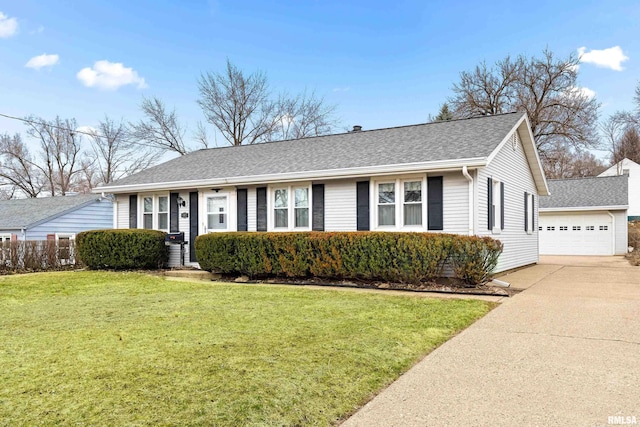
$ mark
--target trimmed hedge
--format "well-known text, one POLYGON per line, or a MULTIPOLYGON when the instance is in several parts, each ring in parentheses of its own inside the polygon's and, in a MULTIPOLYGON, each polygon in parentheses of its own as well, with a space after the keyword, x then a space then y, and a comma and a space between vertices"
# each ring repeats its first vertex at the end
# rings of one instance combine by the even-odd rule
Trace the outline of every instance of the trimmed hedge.
POLYGON ((168 248, 165 244, 164 240, 166 233, 160 231, 136 229, 117 229, 115 230, 96 230, 81 232, 76 237, 76 250, 78 258, 88 267, 92 269, 155 269, 165 266, 168 260, 168 248))
POLYGON ((450 259, 455 276, 470 284, 479 284, 485 281, 494 269, 502 249, 501 243, 492 239, 448 234, 387 232, 334 232, 234 233, 211 233, 197 237, 195 244, 196 256, 202 269, 223 273, 244 274, 250 277, 278 276, 283 277, 307 277, 379 280, 415 284, 441 277, 444 266, 450 259), (469 251, 462 255, 459 251, 469 251))

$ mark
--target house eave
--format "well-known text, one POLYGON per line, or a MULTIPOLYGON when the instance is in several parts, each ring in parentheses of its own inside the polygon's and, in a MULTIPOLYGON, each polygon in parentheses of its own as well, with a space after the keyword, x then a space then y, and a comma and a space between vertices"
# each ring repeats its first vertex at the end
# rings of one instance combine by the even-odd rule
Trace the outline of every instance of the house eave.
POLYGON ((354 168, 283 173, 232 177, 226 178, 207 179, 169 182, 159 182, 139 184, 104 186, 95 188, 91 192, 98 193, 125 193, 149 191, 190 189, 213 186, 227 186, 232 185, 236 186, 317 180, 319 179, 328 180, 365 177, 375 175, 388 175, 392 174, 455 170, 463 167, 474 168, 485 166, 487 162, 487 158, 470 158, 462 159, 422 162, 377 166, 370 166, 354 168))
POLYGON ((548 212, 554 213, 557 212, 569 212, 592 211, 596 211, 619 210, 628 210, 628 205, 612 205, 610 206, 591 206, 569 207, 563 207, 543 208, 539 208, 539 212, 543 213, 548 212))

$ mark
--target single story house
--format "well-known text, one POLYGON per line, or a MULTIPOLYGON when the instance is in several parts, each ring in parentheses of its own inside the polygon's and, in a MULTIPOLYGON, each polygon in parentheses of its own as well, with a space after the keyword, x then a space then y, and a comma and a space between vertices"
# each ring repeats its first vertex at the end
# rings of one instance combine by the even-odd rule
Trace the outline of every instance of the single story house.
MULTIPOLYGON (((493 237, 502 241, 505 247, 496 270, 501 271, 538 262, 538 197, 549 193, 527 116, 521 113, 506 114, 365 131, 357 127, 346 133, 251 145, 206 149, 196 151, 93 190, 115 194, 114 228, 144 228, 184 233, 189 245, 184 264, 197 266, 193 244, 197 235, 220 231, 351 231, 362 230, 440 232, 493 237)), ((171 249, 170 266, 180 265, 180 250, 175 247, 171 249)))
POLYGON ((74 239, 76 234, 82 231, 94 229, 108 229, 113 227, 113 204, 111 199, 94 194, 86 195, 72 195, 41 198, 13 199, 0 202, 0 242, 23 240, 63 240, 74 239))
POLYGON ((640 164, 637 163, 629 159, 625 158, 616 164, 606 170, 599 175, 601 177, 607 176, 628 175, 628 203, 629 207, 627 213, 629 222, 630 221, 640 220, 640 164))
POLYGON ((618 176, 581 178, 573 179, 549 180, 548 184, 551 195, 540 198, 539 238, 541 255, 623 255, 627 253, 628 239, 627 224, 628 190, 629 180, 627 174, 618 176))

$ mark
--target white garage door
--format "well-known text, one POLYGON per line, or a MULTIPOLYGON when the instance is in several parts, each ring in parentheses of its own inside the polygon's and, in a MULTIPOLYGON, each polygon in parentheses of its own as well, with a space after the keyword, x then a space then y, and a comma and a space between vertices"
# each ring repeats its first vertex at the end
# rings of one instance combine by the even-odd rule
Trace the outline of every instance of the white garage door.
POLYGON ((539 220, 539 236, 540 254, 545 255, 614 255, 613 246, 614 233, 612 219, 608 213, 573 213, 569 214, 551 213, 540 213, 539 220))

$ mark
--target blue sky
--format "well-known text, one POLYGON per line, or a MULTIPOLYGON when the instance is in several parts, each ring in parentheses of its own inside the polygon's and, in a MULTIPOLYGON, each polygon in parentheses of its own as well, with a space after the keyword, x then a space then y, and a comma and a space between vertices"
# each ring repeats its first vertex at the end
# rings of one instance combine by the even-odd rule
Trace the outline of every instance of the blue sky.
MULTIPOLYGON (((442 2, 414 1, 377 2, 315 1, 266 2, 249 0, 245 1, 93 1, 0 0, 0 113, 21 116, 32 114, 48 119, 75 117, 80 125, 93 125, 106 114, 115 119, 135 120, 140 117, 138 109, 142 96, 158 95, 192 127, 204 117, 196 103, 198 95, 196 81, 201 72, 222 70, 227 57, 245 71, 265 70, 274 90, 295 93, 309 88, 338 106, 337 112, 344 127, 359 124, 368 129, 425 122, 451 93, 450 89, 462 70, 469 70, 485 59, 489 64, 510 54, 539 55, 546 46, 562 57, 583 47, 590 61, 580 66, 580 85, 594 91, 601 104, 603 117, 619 109, 631 109, 633 92, 640 77, 640 3, 636 1, 442 2)), ((0 118, 0 132, 25 131, 22 123, 0 118)))

